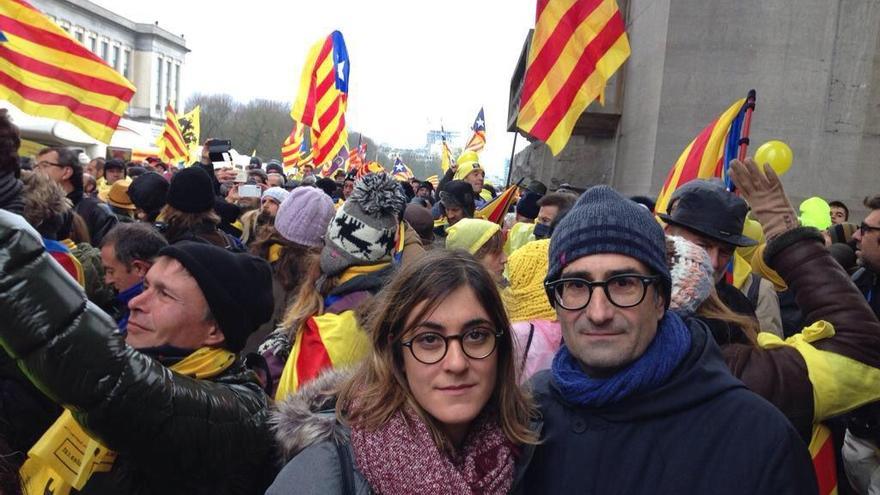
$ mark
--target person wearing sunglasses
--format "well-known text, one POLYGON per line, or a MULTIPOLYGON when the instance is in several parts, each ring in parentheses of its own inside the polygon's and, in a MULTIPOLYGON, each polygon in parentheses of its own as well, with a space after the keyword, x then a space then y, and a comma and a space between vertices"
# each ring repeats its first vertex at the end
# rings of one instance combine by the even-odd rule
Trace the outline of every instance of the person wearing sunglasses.
POLYGON ((556 227, 550 240, 548 272, 544 287, 560 321, 564 341, 549 370, 534 375, 533 391, 541 413, 541 442, 525 454, 530 460, 521 487, 524 493, 648 493, 779 494, 817 493, 816 483, 808 451, 796 431, 779 411, 749 390, 729 372, 707 327, 696 319, 686 321, 669 309, 671 284, 663 229, 646 209, 606 186, 597 186, 587 191, 556 227))
POLYGON ((530 427, 534 412, 528 396, 517 384, 513 343, 506 314, 491 274, 469 254, 461 251, 434 250, 402 270, 377 297, 366 328, 372 347, 363 363, 339 385, 340 375, 321 376, 278 405, 276 438, 290 460, 266 493, 270 494, 379 493, 388 494, 419 493, 508 493, 521 469, 518 454, 538 436, 530 427), (335 401, 335 413, 320 413, 321 408, 329 409, 335 401))
POLYGON ((854 234, 853 239, 856 244, 856 252, 861 268, 853 274, 853 281, 867 299, 876 316, 880 317, 880 272, 880 195, 876 195, 865 200, 864 204, 870 211, 854 234))

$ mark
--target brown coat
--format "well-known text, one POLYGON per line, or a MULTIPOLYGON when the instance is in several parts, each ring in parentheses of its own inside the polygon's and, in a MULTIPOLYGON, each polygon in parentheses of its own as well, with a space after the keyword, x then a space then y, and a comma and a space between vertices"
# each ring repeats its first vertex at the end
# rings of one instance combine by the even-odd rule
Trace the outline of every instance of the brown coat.
MULTIPOLYGON (((813 346, 818 349, 842 355, 876 368, 880 368, 880 324, 862 295, 851 281, 849 276, 834 260, 824 245, 822 236, 813 228, 799 228, 788 232, 771 242, 764 253, 765 260, 785 281, 796 294, 796 301, 804 315, 804 322, 809 325, 822 319, 834 325, 835 333, 833 337, 814 342, 813 346)), ((814 418, 813 386, 808 375, 806 361, 795 348, 786 346, 764 349, 741 344, 723 346, 722 353, 731 371, 751 389, 778 407, 805 438, 809 438, 813 424, 827 418, 814 418)), ((853 409, 861 404, 853 404, 853 409)))

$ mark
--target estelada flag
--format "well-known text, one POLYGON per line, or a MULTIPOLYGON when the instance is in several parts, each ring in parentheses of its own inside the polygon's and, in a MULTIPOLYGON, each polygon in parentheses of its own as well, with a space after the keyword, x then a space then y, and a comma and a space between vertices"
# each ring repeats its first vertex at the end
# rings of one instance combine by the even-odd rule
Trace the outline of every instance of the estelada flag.
POLYGON ((342 34, 337 30, 313 45, 308 53, 301 77, 299 92, 291 110, 291 116, 296 122, 309 126, 315 135, 311 144, 314 163, 321 164, 329 161, 338 154, 341 147, 347 144, 347 133, 345 115, 348 99, 349 69, 350 65, 347 50, 342 34))
POLYGON ((7 100, 27 114, 68 122, 100 142, 109 143, 113 134, 135 91, 135 87, 124 77, 74 39, 69 34, 24 0, 0 0, 0 29, 7 40, 0 44, 0 99, 7 100))
POLYGON ((481 218, 498 224, 502 224, 505 216, 516 199, 518 195, 518 184, 509 187, 504 191, 481 208, 476 211, 475 217, 481 218))
POLYGON ((736 101, 718 117, 701 131, 684 150, 672 167, 657 199, 654 213, 667 213, 667 207, 673 192, 679 187, 692 180, 716 177, 721 177, 724 169, 725 150, 728 144, 737 145, 741 124, 741 115, 745 109, 746 98, 742 98, 736 101))
POLYGON ((517 128, 545 142, 555 156, 564 148, 578 119, 591 102, 602 95, 606 83, 630 55, 630 48, 620 12, 615 0, 537 0, 535 27, 530 46, 517 119, 517 128))
MULTIPOLYGON (((486 143, 486 133, 485 124, 484 109, 481 108, 471 128, 473 133, 464 150, 469 150, 479 152, 483 149, 486 143)), ((442 140, 445 147, 445 135, 442 140)))

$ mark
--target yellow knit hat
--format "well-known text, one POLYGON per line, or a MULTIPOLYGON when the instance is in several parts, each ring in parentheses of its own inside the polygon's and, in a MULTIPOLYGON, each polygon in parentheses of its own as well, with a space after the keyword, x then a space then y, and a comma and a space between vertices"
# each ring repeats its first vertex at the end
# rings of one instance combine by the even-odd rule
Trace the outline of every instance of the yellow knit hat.
POLYGON ((447 229, 447 235, 445 244, 447 249, 463 249, 473 254, 477 252, 493 235, 500 231, 500 226, 496 223, 481 219, 466 218, 459 221, 447 229))
POLYGON ((485 174, 480 165, 478 155, 472 151, 465 151, 457 160, 457 168, 453 178, 455 180, 464 180, 468 175, 477 170, 485 174))
POLYGON ((504 291, 504 299, 510 322, 527 321, 537 319, 555 321, 557 317, 556 312, 550 304, 543 283, 549 268, 549 250, 550 238, 530 242, 513 252, 510 256, 507 263, 509 285, 504 291))

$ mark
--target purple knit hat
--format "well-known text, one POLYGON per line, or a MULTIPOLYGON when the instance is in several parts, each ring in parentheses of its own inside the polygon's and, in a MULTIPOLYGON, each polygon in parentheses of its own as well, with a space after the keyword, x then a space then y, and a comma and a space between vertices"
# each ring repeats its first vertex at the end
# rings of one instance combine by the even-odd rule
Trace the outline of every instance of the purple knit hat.
POLYGON ((279 234, 290 241, 308 247, 321 247, 329 224, 335 212, 332 199, 321 190, 313 187, 297 187, 287 197, 280 206, 276 215, 274 225, 279 234))

